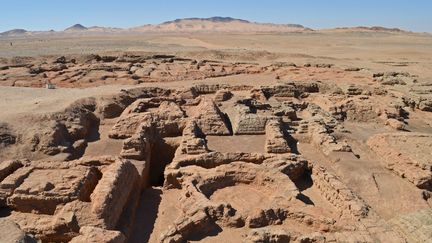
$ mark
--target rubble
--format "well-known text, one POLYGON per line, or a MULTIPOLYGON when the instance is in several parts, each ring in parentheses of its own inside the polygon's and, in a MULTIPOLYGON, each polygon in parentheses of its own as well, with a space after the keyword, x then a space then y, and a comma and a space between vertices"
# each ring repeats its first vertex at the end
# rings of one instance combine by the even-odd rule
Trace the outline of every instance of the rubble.
POLYGON ((231 133, 226 125, 226 121, 225 116, 219 109, 214 102, 213 100, 203 99, 197 107, 193 111, 193 116, 197 125, 204 134, 209 135, 228 135, 231 133))
POLYGON ((368 140, 368 144, 374 152, 381 156, 381 161, 385 167, 409 181, 418 187, 423 189, 432 190, 432 178, 430 158, 430 154, 428 154, 428 149, 432 144, 432 138, 430 134, 407 133, 397 133, 393 134, 379 134, 368 140), (414 147, 410 150, 403 149, 409 144, 414 147))
MULTIPOLYGON (((0 128, 0 222, 12 230, 11 236, 29 243, 34 238, 43 242, 132 242, 137 239, 148 242, 185 242, 206 239, 223 242, 227 234, 239 242, 382 242, 426 241, 429 227, 426 206, 430 205, 432 178, 429 150, 432 139, 418 112, 428 111, 428 98, 401 95, 381 85, 396 79, 411 84, 414 78, 411 74, 393 73, 375 75, 380 84, 365 85, 326 83, 319 81, 283 81, 284 72, 305 69, 327 71, 335 69, 332 64, 300 65, 281 63, 264 66, 241 63, 231 64, 206 60, 180 59, 172 55, 139 56, 91 56, 75 60, 61 56, 45 64, 32 66, 28 71, 35 75, 61 70, 69 74, 85 68, 88 74, 76 78, 81 81, 93 73, 105 73, 107 81, 123 72, 138 82, 171 81, 252 73, 278 74, 279 80, 272 85, 258 86, 203 83, 179 88, 141 87, 121 91, 116 94, 79 99, 61 111, 24 117, 21 122, 27 124, 25 129, 17 129, 17 123, 1 123, 0 128), (412 207, 390 218, 382 205, 393 196, 406 201, 397 191, 405 189, 419 198, 412 207), (386 195, 381 180, 395 182, 395 187, 386 195), (223 143, 228 137, 231 144, 223 143)), ((61 74, 57 73, 52 82, 62 85, 61 74)), ((356 72, 360 69, 350 69, 346 72, 356 72)))
POLYGON ((266 124, 266 143, 265 145, 267 154, 268 153, 287 153, 291 152, 291 150, 285 137, 284 131, 282 130, 281 125, 278 121, 272 121, 266 124))
POLYGON ((37 242, 35 238, 30 235, 26 234, 25 232, 20 229, 18 225, 11 221, 6 219, 0 219, 0 229, 1 227, 2 231, 0 234, 0 242, 10 242, 35 243, 37 242))

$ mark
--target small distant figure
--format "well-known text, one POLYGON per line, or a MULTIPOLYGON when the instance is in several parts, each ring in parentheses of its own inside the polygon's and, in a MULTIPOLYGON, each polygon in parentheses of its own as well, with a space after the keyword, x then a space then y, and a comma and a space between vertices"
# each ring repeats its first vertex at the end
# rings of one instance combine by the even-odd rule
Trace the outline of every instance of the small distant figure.
POLYGON ((14 43, 10 42, 10 46, 13 46, 13 44, 14 43))
POLYGON ((46 81, 46 88, 49 89, 54 89, 57 87, 49 81, 46 81))

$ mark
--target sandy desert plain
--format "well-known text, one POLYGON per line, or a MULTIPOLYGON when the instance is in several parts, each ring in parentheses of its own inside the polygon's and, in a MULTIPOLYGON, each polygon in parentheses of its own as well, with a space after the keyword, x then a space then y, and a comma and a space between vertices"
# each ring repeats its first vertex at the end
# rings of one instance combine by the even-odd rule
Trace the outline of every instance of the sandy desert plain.
POLYGON ((432 35, 383 29, 351 29, 237 32, 232 30, 121 32, 83 30, 77 25, 73 30, 62 33, 0 35, 0 229, 0 242, 221 242, 231 243, 244 242, 432 242, 432 35))

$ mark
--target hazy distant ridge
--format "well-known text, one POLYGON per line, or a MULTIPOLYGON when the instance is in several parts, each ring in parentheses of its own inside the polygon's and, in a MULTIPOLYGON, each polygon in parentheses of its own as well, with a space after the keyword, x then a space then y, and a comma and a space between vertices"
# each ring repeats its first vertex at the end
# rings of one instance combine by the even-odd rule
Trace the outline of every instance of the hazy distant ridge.
MULTIPOLYGON (((61 31, 28 31, 24 29, 14 29, 0 33, 0 36, 19 36, 32 35, 55 34, 75 34, 84 35, 92 33, 108 33, 112 34, 119 33, 151 33, 206 32, 232 32, 249 33, 270 32, 274 33, 307 32, 313 32, 314 30, 299 24, 283 24, 263 23, 253 22, 246 20, 229 17, 224 17, 216 16, 208 18, 185 18, 168 21, 154 25, 150 24, 129 28, 117 28, 93 26, 94 27, 86 27, 80 24, 76 24, 61 31)), ((358 26, 360 27, 345 27, 323 30, 325 32, 352 32, 356 31, 360 32, 364 31, 369 32, 405 32, 397 28, 387 28, 378 26, 368 27, 358 26)))
POLYGON ((225 22, 238 21, 246 23, 250 23, 250 22, 246 20, 238 19, 230 17, 224 17, 214 16, 216 17, 204 18, 187 18, 177 19, 170 21, 163 22, 162 24, 165 24, 178 23, 182 21, 203 21, 220 22, 225 22))

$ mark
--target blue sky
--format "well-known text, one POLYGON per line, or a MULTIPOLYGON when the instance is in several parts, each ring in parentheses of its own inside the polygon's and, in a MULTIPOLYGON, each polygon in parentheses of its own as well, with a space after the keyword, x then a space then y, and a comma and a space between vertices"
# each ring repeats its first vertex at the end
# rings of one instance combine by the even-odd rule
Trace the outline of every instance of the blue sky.
POLYGON ((61 30, 74 24, 80 23, 86 26, 132 27, 150 23, 158 23, 178 18, 193 17, 227 16, 261 22, 288 23, 297 23, 313 28, 322 28, 365 25, 367 26, 378 25, 389 27, 398 27, 410 30, 432 32, 432 1, 428 0, 314 0, 236 0, 153 0, 149 1, 127 0, 118 1, 106 0, 0 0, 0 32, 16 28, 23 28, 29 30, 61 30))

